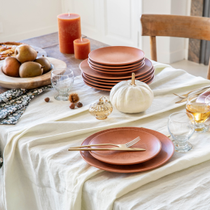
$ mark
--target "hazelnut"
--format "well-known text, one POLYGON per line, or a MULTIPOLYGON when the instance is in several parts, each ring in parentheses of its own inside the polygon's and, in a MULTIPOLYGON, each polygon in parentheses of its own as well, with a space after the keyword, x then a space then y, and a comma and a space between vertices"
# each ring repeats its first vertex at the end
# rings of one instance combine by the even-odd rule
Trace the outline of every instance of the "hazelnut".
POLYGON ((73 103, 71 104, 70 105, 70 109, 74 109, 75 108, 75 104, 73 103))
POLYGON ((50 98, 48 97, 44 99, 46 101, 44 102, 49 102, 50 100, 50 98))
POLYGON ((78 108, 80 108, 84 105, 80 102, 78 102, 77 105, 78 108))

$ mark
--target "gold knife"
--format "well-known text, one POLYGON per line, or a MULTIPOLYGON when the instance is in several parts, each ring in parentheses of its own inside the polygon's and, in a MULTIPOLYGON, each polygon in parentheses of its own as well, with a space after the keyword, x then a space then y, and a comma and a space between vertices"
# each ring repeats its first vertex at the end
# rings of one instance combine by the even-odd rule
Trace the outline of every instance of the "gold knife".
POLYGON ((135 151, 144 151, 147 149, 141 148, 119 148, 115 147, 111 148, 76 148, 72 147, 74 148, 69 148, 68 151, 132 151, 130 152, 135 151))
POLYGON ((187 101, 187 98, 183 98, 185 99, 182 99, 174 103, 182 103, 187 101))

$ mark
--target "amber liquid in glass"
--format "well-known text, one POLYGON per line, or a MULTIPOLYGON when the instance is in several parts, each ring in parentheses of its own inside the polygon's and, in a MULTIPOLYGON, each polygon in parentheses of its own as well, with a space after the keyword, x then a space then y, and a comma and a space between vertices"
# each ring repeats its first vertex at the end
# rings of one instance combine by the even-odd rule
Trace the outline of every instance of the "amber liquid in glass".
MULTIPOLYGON (((204 123, 210 116, 210 105, 208 105, 204 103, 191 103, 193 104, 188 104, 186 105, 186 109, 187 113, 191 113, 194 117, 196 123, 204 123)), ((189 114, 188 116, 190 116, 189 114)))

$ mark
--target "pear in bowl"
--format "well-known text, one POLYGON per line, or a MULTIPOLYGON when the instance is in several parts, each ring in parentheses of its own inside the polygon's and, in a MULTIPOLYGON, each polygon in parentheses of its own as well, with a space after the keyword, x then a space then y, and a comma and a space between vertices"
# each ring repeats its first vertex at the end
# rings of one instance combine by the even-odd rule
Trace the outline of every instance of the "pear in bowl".
POLYGON ((42 65, 43 69, 43 74, 47 72, 51 69, 51 65, 48 59, 44 57, 40 57, 38 58, 34 61, 42 65))
POLYGON ((36 59, 37 55, 37 51, 28 45, 24 44, 21 44, 23 45, 18 45, 20 46, 16 47, 15 52, 15 56, 20 63, 23 63, 29 61, 34 61, 36 59))
POLYGON ((19 73, 21 78, 34 77, 42 75, 43 71, 43 68, 41 64, 31 61, 27 61, 29 62, 26 62, 22 64, 21 65, 19 69, 19 73))

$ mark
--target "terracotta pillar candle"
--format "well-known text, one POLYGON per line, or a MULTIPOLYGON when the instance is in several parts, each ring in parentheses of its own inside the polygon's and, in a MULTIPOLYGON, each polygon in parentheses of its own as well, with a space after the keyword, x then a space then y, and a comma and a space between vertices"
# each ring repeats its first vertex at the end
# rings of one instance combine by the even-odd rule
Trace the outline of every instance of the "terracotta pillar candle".
POLYGON ((78 39, 74 40, 74 50, 75 58, 78 59, 84 59, 88 58, 88 54, 90 53, 90 40, 83 38, 78 39))
POLYGON ((58 26, 59 38, 59 42, 60 52, 64 53, 73 54, 74 52, 73 41, 81 37, 81 27, 80 16, 77 14, 70 13, 68 14, 61 14, 57 16, 58 20, 58 26))

